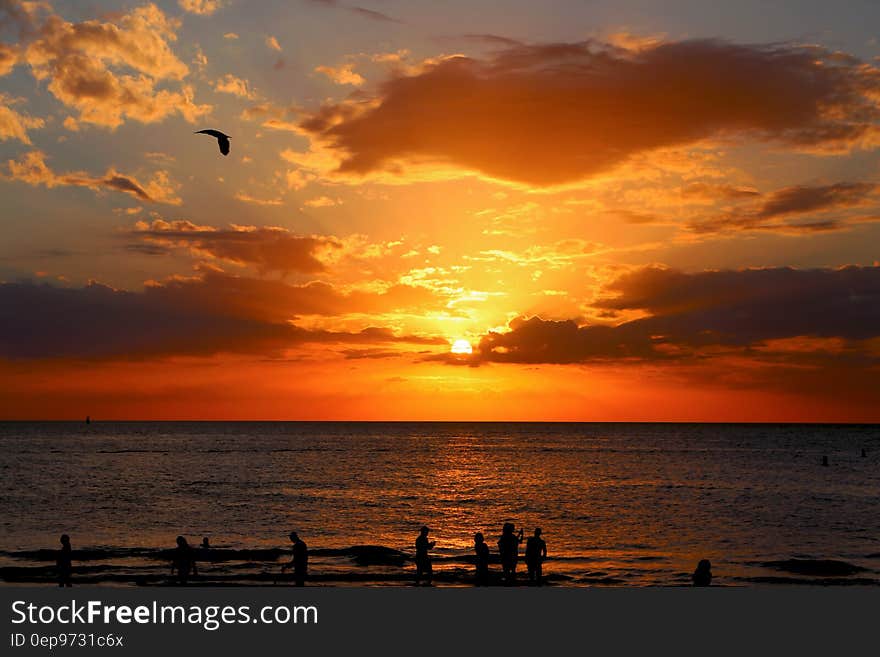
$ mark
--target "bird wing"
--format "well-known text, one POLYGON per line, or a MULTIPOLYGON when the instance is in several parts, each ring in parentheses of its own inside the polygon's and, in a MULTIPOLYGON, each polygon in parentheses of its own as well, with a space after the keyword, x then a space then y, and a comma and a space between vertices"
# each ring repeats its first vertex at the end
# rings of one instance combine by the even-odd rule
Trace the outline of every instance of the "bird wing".
POLYGON ((220 136, 222 137, 218 137, 218 141, 220 152, 225 156, 229 154, 230 148, 230 143, 228 138, 224 136, 220 136))
POLYGON ((194 135, 195 134, 206 134, 214 137, 218 139, 223 138, 228 138, 228 136, 221 132, 217 130, 211 129, 204 129, 206 130, 195 131, 194 135))

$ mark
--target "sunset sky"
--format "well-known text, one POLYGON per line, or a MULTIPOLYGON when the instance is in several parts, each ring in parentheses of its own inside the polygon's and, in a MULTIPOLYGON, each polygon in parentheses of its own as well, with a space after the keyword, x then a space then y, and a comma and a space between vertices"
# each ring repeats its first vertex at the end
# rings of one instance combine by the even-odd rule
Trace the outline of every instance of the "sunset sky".
POLYGON ((880 421, 880 4, 869 1, 463 1, 363 0, 84 2, 0 0, 0 418, 198 419, 880 421), (216 128, 231 136, 231 154, 223 158, 213 138, 192 131, 216 128))

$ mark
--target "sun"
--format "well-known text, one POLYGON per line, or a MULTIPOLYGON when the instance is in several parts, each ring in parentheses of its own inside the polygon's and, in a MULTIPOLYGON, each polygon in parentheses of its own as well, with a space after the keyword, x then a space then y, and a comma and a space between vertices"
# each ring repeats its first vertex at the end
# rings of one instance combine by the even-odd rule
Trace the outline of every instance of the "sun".
POLYGON ((453 342, 450 351, 454 354, 461 354, 463 355, 472 354, 473 350, 472 346, 468 340, 464 339, 458 339, 453 342))

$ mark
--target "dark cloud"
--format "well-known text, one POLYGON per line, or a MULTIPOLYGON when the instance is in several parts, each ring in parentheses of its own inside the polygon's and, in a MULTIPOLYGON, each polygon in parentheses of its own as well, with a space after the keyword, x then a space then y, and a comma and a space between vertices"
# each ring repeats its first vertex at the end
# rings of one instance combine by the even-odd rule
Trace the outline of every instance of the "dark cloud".
POLYGON ((593 41, 510 47, 486 59, 457 56, 430 63, 419 74, 391 77, 372 100, 327 105, 302 121, 301 127, 342 154, 341 172, 361 174, 379 170, 397 170, 403 162, 431 159, 500 178, 538 185, 551 185, 581 179, 616 166, 635 154, 660 148, 689 144, 706 138, 747 137, 812 150, 850 148, 877 130, 880 77, 870 64, 838 58, 823 50, 784 45, 750 46, 714 40, 657 43, 635 51, 593 41))
POLYGON ((148 202, 154 201, 145 190, 137 183, 132 179, 116 174, 118 175, 110 175, 100 181, 100 184, 105 187, 130 194, 141 200, 148 202))
POLYGON ((233 276, 218 270, 208 269, 198 276, 190 278, 175 277, 148 288, 145 292, 163 297, 177 305, 195 309, 202 309, 209 314, 232 314, 267 322, 286 322, 303 315, 336 316, 351 314, 373 314, 405 310, 421 310, 430 305, 443 305, 428 288, 398 284, 381 291, 368 291, 360 290, 342 291, 328 283, 315 281, 299 285, 291 285, 282 281, 233 276))
POLYGON ((352 6, 343 4, 335 0, 309 0, 311 3, 341 10, 356 14, 367 19, 380 22, 384 22, 401 23, 401 21, 381 12, 358 6, 352 6))
POLYGON ((374 21, 400 23, 401 21, 381 12, 357 6, 346 8, 352 12, 374 21))
POLYGON ((50 248, 48 249, 43 249, 39 250, 34 254, 40 258, 65 258, 80 255, 80 252, 63 248, 50 248))
POLYGON ((154 256, 166 256, 171 254, 173 250, 163 245, 147 243, 130 243, 124 245, 124 249, 129 252, 141 255, 154 256))
POLYGON ((226 229, 219 229, 208 226, 200 226, 184 220, 171 221, 155 220, 150 223, 138 222, 133 230, 126 234, 157 246, 187 248, 218 259, 253 266, 262 272, 293 272, 314 273, 323 271, 325 267, 319 258, 321 252, 340 248, 341 242, 331 237, 300 236, 289 233, 286 229, 270 227, 236 226, 226 229))
MULTIPOLYGON (((0 357, 9 359, 65 358, 100 359, 137 359, 177 355, 206 356, 219 353, 238 353, 274 355, 303 343, 333 343, 366 345, 400 343, 417 344, 445 344, 445 340, 396 334, 389 329, 372 327, 354 333, 304 329, 293 323, 298 292, 291 288, 284 297, 285 284, 237 278, 214 272, 195 279, 172 279, 161 284, 150 285, 140 292, 118 290, 96 283, 80 288, 65 288, 29 283, 0 283, 0 357)), ((308 292, 327 292, 326 287, 308 292)))
POLYGON ((713 184, 697 182, 685 185, 681 190, 681 195, 686 198, 701 198, 709 200, 733 200, 750 199, 761 195, 757 190, 729 185, 721 184, 713 184))
POLYGON ((508 47, 519 47, 525 45, 520 41, 504 36, 487 33, 471 33, 467 34, 463 34, 461 38, 472 41, 475 41, 490 45, 508 47))
POLYGON ((877 185, 867 183, 844 182, 825 186, 795 186, 782 189, 775 192, 762 203, 756 214, 759 219, 776 218, 782 216, 849 207, 863 203, 867 197, 877 189, 877 185))
POLYGON ((736 230, 748 230, 799 233, 809 233, 845 229, 849 223, 842 217, 836 217, 797 222, 790 219, 822 213, 839 212, 853 208, 877 203, 877 184, 862 182, 840 182, 828 185, 786 187, 760 197, 755 203, 706 220, 693 222, 691 226, 692 230, 702 233, 736 230))
POLYGON ((849 267, 838 269, 799 270, 788 268, 777 268, 689 273, 650 266, 619 277, 607 290, 618 295, 594 304, 597 308, 612 311, 641 311, 649 316, 615 325, 580 325, 574 321, 553 321, 535 317, 514 319, 508 332, 489 332, 483 336, 472 358, 442 356, 444 360, 474 365, 486 362, 536 363, 576 363, 631 360, 643 362, 709 358, 720 353, 747 353, 774 341, 801 338, 817 340, 836 339, 863 355, 865 363, 879 360, 876 344, 871 352, 870 341, 880 337, 880 267, 849 267))
POLYGON ((343 351, 345 358, 350 360, 371 359, 383 359, 400 357, 402 354, 398 351, 379 348, 366 348, 364 349, 347 349, 343 351))

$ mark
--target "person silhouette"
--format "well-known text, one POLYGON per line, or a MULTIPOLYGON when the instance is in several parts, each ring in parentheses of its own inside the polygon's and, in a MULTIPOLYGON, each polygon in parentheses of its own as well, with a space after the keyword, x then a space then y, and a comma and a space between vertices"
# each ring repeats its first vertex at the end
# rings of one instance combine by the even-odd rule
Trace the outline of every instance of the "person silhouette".
POLYGON ((542 532, 542 528, 536 528, 532 537, 527 540, 525 552, 525 559, 528 571, 528 575, 529 583, 538 586, 542 585, 542 562, 547 556, 547 551, 546 542, 541 538, 542 532))
POLYGON ((72 550, 69 537, 66 533, 60 536, 61 547, 56 562, 58 577, 58 587, 71 587, 72 559, 72 550))
POLYGON ((203 561, 211 561, 211 548, 209 540, 209 537, 203 537, 202 541, 197 550, 195 550, 197 555, 197 559, 203 561))
POLYGON ((306 543, 300 539, 296 531, 290 531, 289 538, 293 544, 291 561, 283 565, 281 570, 282 574, 289 568, 293 568, 295 585, 299 587, 304 586, 308 571, 308 548, 306 543))
POLYGON ((518 548, 523 536, 523 532, 521 528, 518 535, 515 532, 515 524, 508 522, 503 525, 501 536, 498 541, 498 548, 502 566, 503 576, 506 585, 510 585, 515 584, 516 578, 516 570, 518 559, 518 548))
POLYGON ((692 576, 693 585, 699 587, 707 587, 711 585, 712 576, 711 569, 711 562, 707 559, 702 559, 699 562, 692 576))
POLYGON ((176 575, 177 583, 182 586, 187 584, 190 575, 197 576, 198 574, 196 562, 196 556, 194 551, 183 536, 178 536, 176 540, 177 546, 172 553, 171 574, 176 575))
POLYGON ((416 578, 415 583, 418 587, 423 577, 429 587, 432 583, 432 565, 430 556, 428 551, 434 547, 437 542, 428 540, 428 535, 430 531, 429 526, 422 526, 418 537, 415 542, 416 553, 415 557, 416 567, 416 578))
POLYGON ((489 586, 489 561, 490 553, 488 545, 485 541, 483 534, 480 531, 474 534, 474 550, 476 555, 475 566, 475 586, 489 586))

